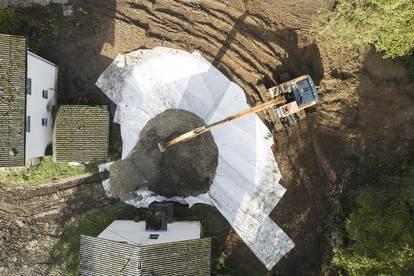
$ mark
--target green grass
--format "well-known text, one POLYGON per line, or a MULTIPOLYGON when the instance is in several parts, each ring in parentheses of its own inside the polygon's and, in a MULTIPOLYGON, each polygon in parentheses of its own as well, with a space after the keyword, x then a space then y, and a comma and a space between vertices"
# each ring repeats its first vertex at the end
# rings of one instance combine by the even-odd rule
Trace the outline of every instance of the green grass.
POLYGON ((42 183, 50 181, 59 179, 65 177, 76 175, 89 172, 96 172, 97 168, 98 162, 92 163, 88 165, 73 166, 65 163, 57 163, 53 162, 52 157, 44 157, 39 166, 33 169, 23 170, 9 170, 0 172, 0 182, 10 185, 20 185, 27 184, 42 183))
POLYGON ((139 210, 134 207, 121 203, 117 203, 111 206, 91 213, 85 214, 76 219, 70 223, 61 240, 55 247, 53 250, 52 255, 57 261, 57 265, 62 266, 65 272, 65 275, 78 275, 79 271, 80 236, 83 235, 96 236, 106 228, 113 220, 122 219, 131 220, 139 215, 139 210))

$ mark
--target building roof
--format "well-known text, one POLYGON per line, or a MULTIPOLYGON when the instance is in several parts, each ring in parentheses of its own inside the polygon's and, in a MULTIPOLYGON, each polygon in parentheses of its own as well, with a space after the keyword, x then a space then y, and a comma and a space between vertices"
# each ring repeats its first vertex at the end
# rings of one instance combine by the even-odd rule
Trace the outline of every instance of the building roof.
POLYGON ((144 276, 152 275, 187 276, 194 275, 200 276, 210 275, 211 249, 211 239, 207 238, 190 240, 175 242, 141 246, 124 243, 81 235, 80 250, 80 275, 129 275, 144 276))
POLYGON ((26 80, 26 63, 27 57, 26 40, 24 37, 0 34, 0 167, 13 167, 25 165, 25 132, 26 80))
POLYGON ((105 230, 100 233, 98 237, 115 241, 124 242, 134 244, 146 245, 180 241, 200 238, 201 234, 201 223, 198 221, 179 221, 168 224, 168 228, 165 230, 146 230, 146 221, 141 221, 137 222, 129 220, 114 220, 105 230), (155 234, 157 238, 150 238, 150 234, 155 234))
POLYGON ((59 107, 56 117, 55 123, 53 143, 53 153, 55 162, 85 162, 97 160, 106 160, 107 158, 109 139, 109 112, 106 106, 67 105, 64 105, 59 107))

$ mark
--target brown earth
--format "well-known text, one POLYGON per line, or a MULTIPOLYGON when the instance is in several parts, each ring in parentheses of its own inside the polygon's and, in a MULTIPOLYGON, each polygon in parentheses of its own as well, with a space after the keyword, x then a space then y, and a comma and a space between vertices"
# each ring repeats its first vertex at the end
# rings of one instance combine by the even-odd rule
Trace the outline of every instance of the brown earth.
MULTIPOLYGON (((359 180, 371 168, 405 155, 413 144, 414 138, 413 83, 403 67, 389 60, 384 60, 376 52, 361 50, 328 49, 319 44, 311 35, 311 27, 319 9, 332 5, 332 1, 259 0, 243 1, 239 0, 223 1, 81 1, 74 1, 75 13, 72 18, 62 18, 62 34, 43 55, 60 65, 59 101, 65 103, 108 103, 107 99, 94 85, 95 80, 117 54, 139 48, 151 48, 159 45, 192 51, 197 50, 245 90, 250 103, 262 101, 266 97, 265 87, 282 79, 282 74, 287 73, 292 77, 309 73, 319 86, 321 102, 316 113, 311 114, 297 125, 276 133, 274 152, 282 174, 282 183, 288 190, 272 213, 272 218, 283 228, 296 244, 295 248, 277 264, 269 275, 318 275, 328 272, 323 269, 323 262, 328 246, 325 232, 333 203, 344 193, 359 184, 359 180)), ((234 232, 229 231, 226 242, 215 246, 226 253, 226 264, 233 275, 266 275, 265 269, 234 232), (240 271, 241 264, 252 269, 240 271)), ((118 132, 114 126, 112 132, 112 150, 118 152, 121 143, 118 132)), ((262 115, 269 128, 273 125, 267 114, 262 115)))
POLYGON ((11 187, 0 184, 0 275, 31 275, 63 275, 51 256, 52 249, 60 241, 66 226, 74 217, 92 210, 110 205, 112 201, 105 196, 101 186, 101 177, 92 173, 60 180, 55 182, 36 186, 11 187))

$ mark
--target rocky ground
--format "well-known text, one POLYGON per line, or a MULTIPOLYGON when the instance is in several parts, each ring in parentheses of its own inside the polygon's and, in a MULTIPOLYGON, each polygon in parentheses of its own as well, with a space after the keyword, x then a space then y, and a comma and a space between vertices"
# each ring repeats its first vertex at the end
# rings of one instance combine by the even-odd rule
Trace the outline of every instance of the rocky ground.
MULTIPOLYGON (((73 1, 74 9, 73 17, 62 19, 63 32, 42 55, 59 64, 60 96, 59 101, 63 103, 108 103, 107 99, 94 85, 97 78, 117 54, 139 48, 151 48, 159 45, 192 51, 197 50, 245 90, 250 103, 263 101, 266 97, 266 87, 281 79, 284 72, 293 77, 303 74, 310 74, 319 87, 321 102, 316 113, 311 114, 297 125, 275 133, 274 152, 282 174, 282 184, 287 188, 287 192, 273 212, 272 217, 294 241, 297 246, 270 272, 275 275, 321 275, 326 245, 325 228, 332 209, 332 203, 358 182, 369 168, 397 158, 407 153, 414 140, 413 82, 404 67, 389 60, 383 60, 380 55, 369 50, 350 50, 326 48, 312 36, 312 26, 319 10, 330 6, 334 1, 289 0, 247 1, 236 0, 224 1, 120 1, 110 0, 102 1, 73 1)), ((222 247, 232 264, 243 263, 257 268, 259 276, 266 273, 255 257, 234 232, 230 232, 227 241, 222 247)), ((7 256, 2 256, 3 266, 23 264, 19 258, 20 248, 13 245, 16 238, 21 237, 18 216, 12 212, 24 212, 12 207, 3 229, 3 239, 10 241, 6 245, 17 250, 8 250, 7 256)), ((118 152, 120 145, 119 133, 114 126, 112 130, 112 150, 118 152)), ((7 207, 16 194, 12 188, 1 192, 7 207)), ((269 114, 261 114, 268 127, 274 128, 269 114)), ((16 246, 26 247, 30 245, 30 237, 25 244, 18 242, 16 246)), ((40 202, 43 212, 47 212, 49 206, 40 202)), ((48 198, 59 197, 59 192, 50 194, 48 198)), ((76 198, 77 202, 94 199, 76 198)), ((39 235, 45 235, 46 231, 42 230, 39 235)))

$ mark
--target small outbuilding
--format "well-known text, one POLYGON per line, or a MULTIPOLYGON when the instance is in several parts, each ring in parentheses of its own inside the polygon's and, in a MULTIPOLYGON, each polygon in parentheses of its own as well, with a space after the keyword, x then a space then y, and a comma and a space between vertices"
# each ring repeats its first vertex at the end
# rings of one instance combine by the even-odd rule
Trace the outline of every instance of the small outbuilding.
POLYGON ((53 156, 55 162, 87 162, 99 160, 106 160, 108 155, 109 135, 109 112, 106 106, 69 105, 61 105, 58 110, 56 116, 53 139, 53 156))
POLYGON ((97 276, 128 275, 140 276, 157 275, 182 276, 211 276, 211 271, 210 265, 211 260, 210 256, 211 252, 211 239, 207 238, 188 240, 147 245, 137 245, 82 235, 80 243, 80 275, 97 276))
POLYGON ((97 237, 81 236, 80 247, 80 275, 97 275, 101 276, 112 275, 135 275, 139 276, 158 275, 181 276, 206 276, 211 274, 211 238, 201 238, 201 223, 197 221, 173 221, 172 205, 168 203, 155 203, 149 207, 145 221, 115 220, 103 231, 97 237))

